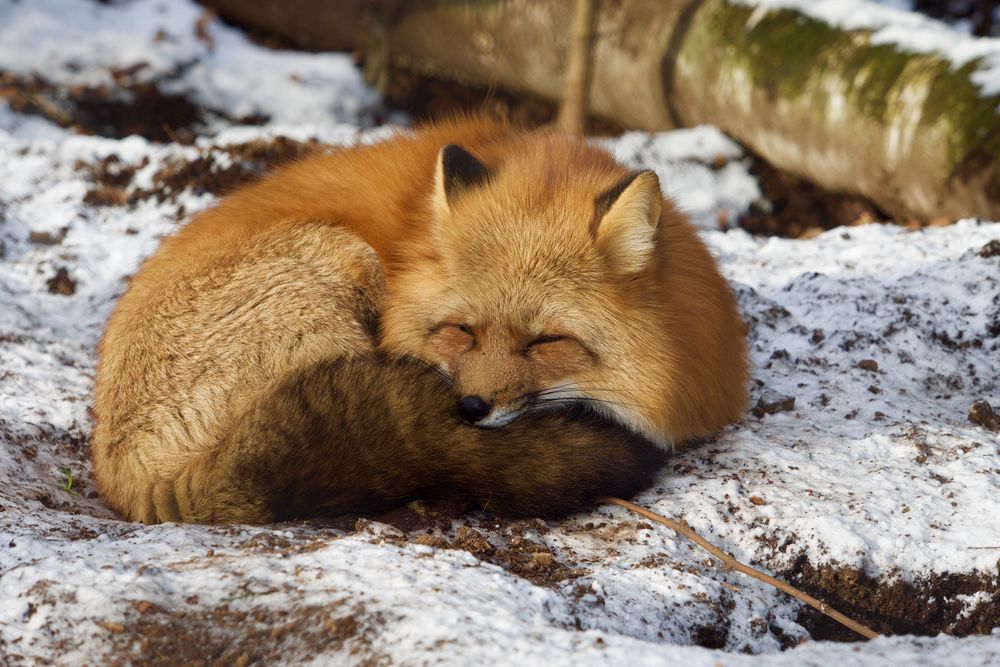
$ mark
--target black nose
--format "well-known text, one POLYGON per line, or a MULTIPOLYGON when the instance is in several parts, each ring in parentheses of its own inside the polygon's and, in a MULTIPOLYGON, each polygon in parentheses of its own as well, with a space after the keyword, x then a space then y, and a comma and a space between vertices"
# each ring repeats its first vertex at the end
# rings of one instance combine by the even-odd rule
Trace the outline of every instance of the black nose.
POLYGON ((459 415, 466 421, 472 423, 478 422, 484 418, 490 413, 492 406, 479 396, 465 396, 459 400, 458 407, 459 415))

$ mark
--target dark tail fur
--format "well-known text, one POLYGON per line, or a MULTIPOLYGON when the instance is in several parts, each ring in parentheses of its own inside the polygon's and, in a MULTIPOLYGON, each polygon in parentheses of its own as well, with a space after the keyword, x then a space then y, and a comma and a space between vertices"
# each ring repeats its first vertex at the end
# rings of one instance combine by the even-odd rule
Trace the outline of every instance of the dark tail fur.
POLYGON ((241 415, 223 445, 191 463, 176 482, 158 491, 158 507, 168 507, 161 519, 203 522, 262 522, 383 510, 415 498, 454 498, 471 501, 498 514, 555 516, 585 508, 601 495, 630 496, 649 485, 663 461, 663 452, 639 436, 588 414, 537 413, 528 415, 497 431, 464 426, 457 421, 453 396, 439 373, 416 361, 367 355, 348 360, 329 361, 300 371, 275 384, 252 409, 241 415))

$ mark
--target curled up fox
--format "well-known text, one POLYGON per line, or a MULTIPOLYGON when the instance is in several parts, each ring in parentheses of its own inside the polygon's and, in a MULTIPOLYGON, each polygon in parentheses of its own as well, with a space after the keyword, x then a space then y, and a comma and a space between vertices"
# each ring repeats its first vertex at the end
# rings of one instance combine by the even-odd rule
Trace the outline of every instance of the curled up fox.
POLYGON ((100 347, 91 450, 96 480, 106 501, 129 519, 144 521, 259 522, 382 509, 416 497, 459 497, 500 513, 550 515, 578 510, 602 494, 630 495, 651 482, 666 450, 736 419, 745 410, 745 337, 732 294, 695 231, 663 194, 653 171, 631 172, 598 147, 547 131, 526 132, 482 119, 460 119, 400 133, 380 143, 311 156, 228 196, 164 242, 136 274, 109 321, 100 347))

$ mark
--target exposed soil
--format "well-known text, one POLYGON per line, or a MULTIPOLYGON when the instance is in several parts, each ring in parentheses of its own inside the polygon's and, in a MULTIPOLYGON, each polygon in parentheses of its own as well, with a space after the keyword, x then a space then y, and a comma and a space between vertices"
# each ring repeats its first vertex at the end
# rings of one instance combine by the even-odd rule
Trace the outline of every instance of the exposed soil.
MULTIPOLYGON (((379 655, 370 644, 385 620, 381 615, 368 613, 361 602, 353 601, 321 606, 304 605, 291 611, 255 604, 248 612, 223 605, 207 609, 198 605, 197 595, 185 600, 190 609, 167 610, 147 600, 133 599, 124 613, 125 622, 95 620, 98 631, 107 633, 113 652, 109 665, 241 666, 283 663, 287 655, 294 655, 297 661, 308 661, 330 651, 346 648, 358 665, 390 665, 388 656, 379 655)), ((70 601, 59 599, 48 590, 48 582, 42 580, 33 591, 42 602, 53 604, 70 601)))
POLYGON ((94 86, 69 86, 53 84, 37 73, 25 76, 0 71, 0 99, 5 99, 15 112, 39 116, 79 133, 119 138, 135 134, 157 142, 190 143, 210 120, 221 120, 243 124, 260 124, 268 119, 258 116, 235 118, 218 110, 206 108, 184 95, 164 92, 164 87, 181 72, 175 72, 154 80, 143 79, 143 72, 149 67, 144 62, 128 67, 110 71, 114 83, 94 86))
MULTIPOLYGON (((1000 574, 989 577, 981 575, 945 575, 908 582, 889 573, 875 581, 859 569, 833 564, 816 566, 804 558, 780 575, 789 582, 879 633, 897 635, 903 634, 934 635, 941 633, 957 636, 988 633, 1000 624, 1000 598, 994 595, 1000 588, 1000 574), (981 592, 989 593, 989 597, 978 604, 967 605, 959 596, 968 596, 981 592)), ((810 607, 803 607, 798 620, 816 640, 857 641, 855 633, 810 607)))
MULTIPOLYGON (((418 501, 371 518, 379 523, 391 526, 399 532, 388 536, 380 532, 380 538, 400 544, 419 544, 437 548, 467 551, 479 559, 499 566, 512 573, 536 584, 555 588, 564 582, 582 576, 585 571, 569 563, 561 562, 555 553, 536 538, 550 530, 542 519, 510 520, 479 511, 463 503, 442 501, 429 502, 418 501)), ((353 531, 364 532, 370 529, 371 521, 362 517, 342 517, 337 521, 342 525, 353 521, 353 531)))
POLYGON ((71 278, 68 271, 65 267, 59 267, 54 275, 46 281, 47 286, 50 293, 68 296, 75 294, 76 288, 76 281, 71 278))
POLYGON ((165 142, 170 141, 189 142, 195 137, 195 128, 207 119, 206 111, 184 96, 164 93, 156 83, 148 81, 137 81, 132 77, 145 69, 144 65, 114 73, 115 86, 56 86, 35 73, 26 77, 0 72, 0 96, 17 112, 40 116, 61 126, 83 134, 93 134, 117 138, 137 134, 153 141, 165 142))
POLYGON ((981 400, 973 403, 969 412, 969 420, 973 423, 993 432, 1000 431, 1000 416, 987 400, 981 400))
POLYGON ((772 236, 785 236, 795 238, 810 238, 830 229, 841 226, 852 226, 891 219, 871 202, 858 195, 826 191, 806 180, 778 170, 758 156, 752 156, 750 171, 757 178, 763 197, 762 204, 745 213, 739 220, 740 227, 753 234, 772 236))
POLYGON ((318 150, 320 146, 315 140, 302 142, 282 137, 266 140, 258 140, 221 147, 212 147, 201 150, 198 156, 190 160, 179 157, 169 159, 152 177, 153 185, 149 188, 133 187, 135 174, 148 163, 126 164, 113 154, 96 163, 79 163, 78 168, 88 173, 93 186, 84 197, 84 202, 93 206, 133 206, 143 200, 153 198, 160 202, 173 201, 184 191, 222 196, 256 178, 270 169, 318 150))

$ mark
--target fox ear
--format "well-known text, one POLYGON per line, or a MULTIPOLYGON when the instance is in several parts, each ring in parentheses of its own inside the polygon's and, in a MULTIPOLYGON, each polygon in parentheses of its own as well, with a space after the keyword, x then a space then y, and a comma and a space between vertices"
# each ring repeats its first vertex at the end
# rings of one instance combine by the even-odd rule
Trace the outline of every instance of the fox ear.
POLYGON ((657 176, 653 171, 647 170, 633 174, 605 192, 595 200, 595 217, 592 229, 597 247, 619 274, 633 274, 642 271, 648 264, 653 254, 662 201, 662 196, 657 176))
POLYGON ((443 147, 438 154, 434 182, 434 209, 439 219, 450 211, 450 205, 459 194, 486 181, 490 176, 488 169, 472 155, 457 145, 450 144, 443 147))

